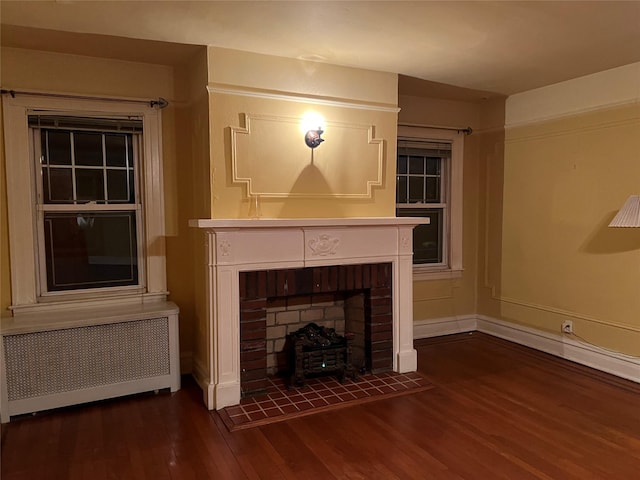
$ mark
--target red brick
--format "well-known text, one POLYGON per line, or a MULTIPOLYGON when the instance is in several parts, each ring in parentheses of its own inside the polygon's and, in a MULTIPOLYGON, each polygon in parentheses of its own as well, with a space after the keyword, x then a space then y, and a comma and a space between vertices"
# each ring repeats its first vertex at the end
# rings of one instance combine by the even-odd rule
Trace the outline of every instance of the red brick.
POLYGON ((388 323, 393 323, 393 315, 390 313, 386 314, 371 315, 369 323, 373 325, 377 324, 388 323))
POLYGON ((241 383, 244 383, 246 381, 266 379, 266 369, 262 368, 262 369, 251 370, 241 371, 241 383))
POLYGON ((387 350, 392 351, 393 347, 393 342, 392 340, 388 340, 386 341, 382 341, 374 342, 370 343, 370 350, 373 351, 378 351, 387 350))
POLYGON ((266 359, 266 354, 261 359, 257 359, 250 361, 241 361, 241 371, 265 370, 267 362, 266 359))
POLYGON ((266 350, 266 340, 264 338, 260 340, 242 341, 240 347, 241 351, 249 351, 262 350, 266 350))
POLYGON ((263 328, 253 329, 249 330, 245 329, 241 329, 241 333, 240 336, 242 341, 254 340, 265 339, 266 337, 266 326, 263 328))
POLYGON ((274 298, 269 298, 267 302, 267 308, 285 308, 287 304, 287 297, 272 297, 274 298))
POLYGON ((388 332, 372 333, 371 336, 371 342, 383 341, 388 340, 392 340, 393 336, 393 332, 391 331, 386 331, 388 332))
POLYGON ((373 285, 370 291, 370 295, 372 299, 380 297, 391 297, 392 293, 391 288, 387 287, 375 287, 374 289, 373 285))
POLYGON ((371 265, 369 264, 364 264, 366 265, 362 265, 362 288, 363 288, 367 289, 371 287, 371 265))
POLYGON ((250 362, 259 359, 266 359, 267 354, 266 353, 266 349, 259 350, 241 351, 240 356, 241 367, 244 362, 250 362))
POLYGON ((266 309, 262 309, 258 310, 240 310, 240 320, 241 324, 253 322, 257 320, 266 321, 266 309))
POLYGON ((239 275, 239 295, 240 299, 242 299, 246 298, 246 273, 244 272, 240 272, 239 275))
POLYGON ((392 331, 393 327, 393 326, 390 322, 386 322, 384 323, 376 324, 369 327, 371 333, 390 332, 392 331))
POLYGON ((240 300, 240 310, 256 310, 265 308, 267 303, 265 299, 254 299, 250 300, 240 300))

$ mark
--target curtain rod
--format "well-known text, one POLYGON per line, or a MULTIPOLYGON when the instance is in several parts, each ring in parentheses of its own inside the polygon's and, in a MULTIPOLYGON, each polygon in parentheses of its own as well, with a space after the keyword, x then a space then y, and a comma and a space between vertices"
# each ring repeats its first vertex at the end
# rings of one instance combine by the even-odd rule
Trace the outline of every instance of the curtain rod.
POLYGON ((105 97, 93 96, 86 96, 66 94, 47 93, 27 91, 19 91, 8 89, 0 89, 0 95, 9 94, 13 99, 17 95, 21 94, 26 95, 51 97, 87 100, 112 101, 117 102, 123 102, 147 104, 152 108, 157 106, 162 109, 168 106, 169 102, 160 96, 157 100, 146 100, 124 99, 117 99, 105 97))
POLYGON ((473 133, 473 129, 470 126, 465 128, 459 127, 439 126, 433 125, 415 124, 403 123, 399 123, 398 126, 413 127, 428 128, 440 130, 446 130, 455 131, 459 133, 461 132, 467 135, 471 135, 473 133))

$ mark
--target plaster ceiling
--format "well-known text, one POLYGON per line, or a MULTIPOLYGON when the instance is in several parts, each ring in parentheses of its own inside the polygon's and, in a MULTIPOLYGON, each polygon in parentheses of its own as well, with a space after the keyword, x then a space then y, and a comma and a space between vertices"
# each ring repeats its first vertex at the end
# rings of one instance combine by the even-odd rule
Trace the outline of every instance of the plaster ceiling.
MULTIPOLYGON (((97 54, 172 64, 194 51, 195 45, 207 45, 396 73, 431 82, 498 94, 508 95, 640 61, 640 1, 355 1, 300 1, 296 2, 260 1, 102 1, 90 0, 0 1, 0 16, 3 26, 2 42, 7 45, 84 54, 97 54), (139 39, 132 50, 121 38, 139 39)), ((409 91, 415 84, 405 78, 404 85, 409 91)))

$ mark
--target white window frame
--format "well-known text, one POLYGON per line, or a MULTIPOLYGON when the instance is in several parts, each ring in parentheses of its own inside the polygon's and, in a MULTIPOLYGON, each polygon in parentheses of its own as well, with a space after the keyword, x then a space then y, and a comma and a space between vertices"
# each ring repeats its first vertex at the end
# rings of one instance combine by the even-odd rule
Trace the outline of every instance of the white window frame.
MULTIPOLYGON (((449 164, 445 169, 447 175, 446 196, 446 206, 444 210, 443 233, 443 262, 436 264, 415 264, 413 268, 414 277, 415 281, 454 278, 461 278, 463 269, 462 246, 463 206, 463 179, 464 133, 453 130, 438 129, 411 125, 398 125, 398 138, 420 141, 443 141, 451 143, 451 158, 449 164)), ((395 208, 429 208, 432 204, 421 204, 411 205, 397 204, 395 208)))
POLYGON ((12 311, 14 315, 58 308, 145 303, 158 300, 166 300, 166 265, 164 231, 164 208, 161 149, 161 115, 158 109, 142 103, 73 99, 19 94, 14 98, 4 95, 3 100, 8 217, 11 272, 12 311), (138 229, 143 251, 144 266, 140 271, 140 285, 133 289, 129 287, 81 290, 43 294, 40 289, 40 259, 38 238, 36 169, 31 132, 28 126, 28 115, 43 112, 82 117, 110 117, 131 116, 143 118, 142 142, 139 163, 139 184, 142 197, 142 227, 138 229))

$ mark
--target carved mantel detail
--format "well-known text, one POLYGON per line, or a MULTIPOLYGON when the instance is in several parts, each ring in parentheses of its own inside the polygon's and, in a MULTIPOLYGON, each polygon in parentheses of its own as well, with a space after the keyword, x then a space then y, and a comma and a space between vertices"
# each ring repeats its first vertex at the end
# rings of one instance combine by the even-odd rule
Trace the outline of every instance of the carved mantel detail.
POLYGON ((335 255, 340 242, 339 238, 331 236, 327 234, 320 234, 318 237, 310 239, 308 242, 308 245, 314 255, 323 256, 335 255))

